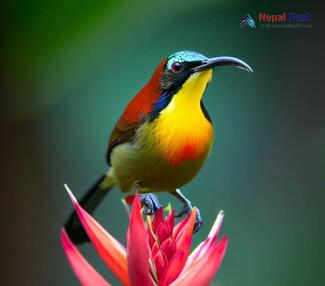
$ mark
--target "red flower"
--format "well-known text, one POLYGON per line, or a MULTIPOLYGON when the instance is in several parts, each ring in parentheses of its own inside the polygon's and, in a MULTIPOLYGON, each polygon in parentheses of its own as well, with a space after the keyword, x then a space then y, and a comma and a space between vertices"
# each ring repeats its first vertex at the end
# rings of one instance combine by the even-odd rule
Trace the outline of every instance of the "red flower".
MULTIPOLYGON (((196 216, 196 209, 186 218, 181 221, 175 226, 174 211, 165 217, 162 209, 160 209, 153 220, 148 215, 146 226, 143 221, 141 210, 141 204, 137 194, 132 205, 129 228, 127 235, 127 249, 111 235, 100 226, 98 222, 81 207, 69 189, 67 188, 70 197, 77 213, 93 245, 102 259, 123 285, 138 286, 184 286, 189 285, 204 286, 209 284, 217 272, 226 251, 228 238, 224 236, 218 243, 217 239, 224 215, 222 210, 218 215, 208 237, 190 254, 190 250, 192 239, 192 233, 196 216)), ((106 286, 110 285, 84 258, 70 240, 66 232, 62 228, 61 233, 61 241, 71 266, 82 285, 87 286, 101 285, 106 286)))

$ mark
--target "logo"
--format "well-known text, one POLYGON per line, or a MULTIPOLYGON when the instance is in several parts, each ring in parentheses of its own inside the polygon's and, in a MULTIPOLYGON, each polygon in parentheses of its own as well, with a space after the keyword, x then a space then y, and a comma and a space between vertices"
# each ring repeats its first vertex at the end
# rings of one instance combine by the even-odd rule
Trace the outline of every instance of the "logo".
POLYGON ((288 12, 284 12, 275 14, 271 14, 264 12, 260 12, 258 16, 259 21, 261 24, 261 28, 311 28, 312 26, 312 16, 310 13, 306 12, 302 14, 300 13, 288 12))
POLYGON ((240 24, 240 28, 244 28, 255 29, 257 24, 258 28, 286 28, 284 29, 293 28, 299 29, 304 28, 312 28, 312 14, 308 12, 302 13, 288 12, 284 11, 279 13, 275 13, 259 12, 255 18, 257 22, 248 14, 241 20, 240 24))
POLYGON ((253 29, 257 27, 256 26, 254 19, 248 14, 246 14, 246 15, 242 20, 240 23, 240 27, 242 28, 245 27, 253 29))
POLYGON ((265 22, 278 23, 282 22, 285 23, 292 22, 290 23, 298 22, 305 23, 312 22, 312 16, 311 14, 307 12, 303 14, 299 14, 291 12, 285 12, 278 14, 268 14, 264 12, 260 12, 258 17, 260 22, 265 22))

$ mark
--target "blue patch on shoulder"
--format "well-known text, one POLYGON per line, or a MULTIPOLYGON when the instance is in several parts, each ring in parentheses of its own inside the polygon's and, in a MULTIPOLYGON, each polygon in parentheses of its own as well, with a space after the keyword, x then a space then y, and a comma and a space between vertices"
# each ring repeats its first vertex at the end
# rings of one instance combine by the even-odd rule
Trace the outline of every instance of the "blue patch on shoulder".
POLYGON ((173 96, 173 94, 171 91, 167 91, 163 93, 162 93, 159 98, 156 102, 149 116, 150 119, 148 120, 151 122, 158 117, 160 113, 170 102, 173 96))

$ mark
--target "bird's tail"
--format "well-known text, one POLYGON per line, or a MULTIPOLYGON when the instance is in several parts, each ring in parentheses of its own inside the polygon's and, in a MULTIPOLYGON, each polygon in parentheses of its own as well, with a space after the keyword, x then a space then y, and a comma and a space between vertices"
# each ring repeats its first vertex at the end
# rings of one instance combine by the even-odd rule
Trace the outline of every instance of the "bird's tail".
MULTIPOLYGON (((82 198, 79 202, 82 207, 89 213, 92 214, 96 208, 103 199, 108 192, 115 186, 115 181, 113 177, 109 173, 101 176, 90 188, 82 198)), ((69 236, 72 241, 77 244, 89 241, 88 236, 83 227, 77 215, 76 211, 74 211, 64 225, 65 229, 69 236)))

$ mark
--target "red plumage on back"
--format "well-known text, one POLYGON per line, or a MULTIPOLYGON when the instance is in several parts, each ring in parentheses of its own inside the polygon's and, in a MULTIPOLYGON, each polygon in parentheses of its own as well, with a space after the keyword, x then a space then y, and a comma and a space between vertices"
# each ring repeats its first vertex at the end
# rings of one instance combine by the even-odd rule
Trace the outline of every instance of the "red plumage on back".
POLYGON ((138 128, 142 121, 151 111, 153 106, 158 99, 161 93, 160 86, 160 82, 164 69, 167 60, 165 57, 157 67, 148 83, 143 87, 131 101, 127 106, 123 113, 119 119, 112 132, 109 141, 109 146, 107 154, 107 160, 110 165, 110 156, 112 151, 114 147, 122 143, 129 142, 133 137, 137 128, 138 128))
POLYGON ((160 95, 160 82, 161 78, 167 59, 164 59, 157 67, 148 83, 143 87, 131 101, 127 106, 119 120, 124 120, 130 123, 139 122, 141 121, 143 115, 145 115, 151 112, 153 104, 156 102, 160 95))

